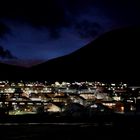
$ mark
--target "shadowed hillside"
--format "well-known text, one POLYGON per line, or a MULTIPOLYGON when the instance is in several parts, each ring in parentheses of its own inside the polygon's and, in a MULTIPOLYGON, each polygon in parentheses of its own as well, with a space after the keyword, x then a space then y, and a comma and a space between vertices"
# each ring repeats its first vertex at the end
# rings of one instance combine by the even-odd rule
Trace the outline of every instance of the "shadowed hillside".
POLYGON ((23 67, 11 65, 2 63, 0 63, 0 80, 19 80, 24 79, 27 75, 27 69, 23 67))
POLYGON ((91 80, 116 81, 127 81, 129 82, 140 81, 140 70, 139 66, 140 62, 140 50, 139 52, 140 44, 140 27, 131 27, 129 28, 119 29, 104 34, 97 39, 85 46, 75 52, 65 56, 54 59, 38 65, 34 66, 30 68, 26 68, 4 64, 0 63, 0 69, 1 79, 16 79, 21 80, 19 79, 34 80, 48 80, 53 81, 60 80, 68 80, 73 81, 78 80, 80 81, 91 80))
POLYGON ((84 47, 75 52, 70 54, 70 55, 65 56, 54 59, 42 64, 35 66, 31 68, 31 72, 35 74, 40 78, 45 78, 53 80, 53 79, 64 80, 127 80, 131 81, 136 80, 140 81, 139 73, 140 75, 140 70, 139 66, 140 62, 139 56, 140 57, 139 53, 140 43, 140 28, 138 27, 129 27, 131 28, 120 29, 116 30, 106 33, 84 47))

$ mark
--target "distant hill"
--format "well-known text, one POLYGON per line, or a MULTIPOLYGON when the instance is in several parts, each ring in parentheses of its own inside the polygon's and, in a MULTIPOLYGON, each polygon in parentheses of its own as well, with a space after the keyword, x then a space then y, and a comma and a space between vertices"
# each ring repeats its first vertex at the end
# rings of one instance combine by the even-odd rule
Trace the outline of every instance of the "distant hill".
POLYGON ((119 29, 109 32, 108 32, 100 36, 99 38, 92 42, 75 52, 65 56, 54 59, 33 67, 29 70, 33 73, 39 78, 55 80, 116 80, 133 81, 137 80, 140 81, 140 67, 139 69, 140 61, 140 27, 130 27, 128 28, 119 29))
POLYGON ((11 65, 2 63, 0 63, 0 80, 13 80, 13 81, 18 80, 22 80, 22 79, 26 77, 23 75, 27 74, 27 69, 23 67, 11 65))
POLYGON ((140 61, 140 50, 139 52, 140 44, 140 27, 131 27, 127 28, 119 29, 109 32, 102 35, 97 39, 85 46, 71 54, 51 60, 41 64, 34 66, 30 68, 26 68, 8 65, 4 64, 0 64, 0 79, 4 77, 6 79, 10 78, 40 80, 47 80, 54 81, 58 80, 81 81, 89 80, 93 81, 95 80, 110 81, 140 81, 140 67, 139 69, 140 61))

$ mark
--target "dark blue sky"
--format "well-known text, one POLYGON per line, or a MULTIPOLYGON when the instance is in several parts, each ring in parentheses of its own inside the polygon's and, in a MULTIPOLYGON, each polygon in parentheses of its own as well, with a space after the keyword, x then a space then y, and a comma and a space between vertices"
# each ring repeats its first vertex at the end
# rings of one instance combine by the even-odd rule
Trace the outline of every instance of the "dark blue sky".
POLYGON ((8 63, 30 66, 44 61, 70 53, 82 47, 103 33, 110 30, 117 28, 131 25, 135 25, 140 23, 140 7, 136 0, 129 0, 126 2, 122 2, 122 0, 58 0, 48 0, 45 3, 43 0, 33 1, 19 0, 21 1, 12 0, 14 1, 5 0, 4 2, 0 2, 0 45, 3 49, 0 53, 1 57, 1 61, 8 63), (8 52, 11 57, 10 58, 8 52))

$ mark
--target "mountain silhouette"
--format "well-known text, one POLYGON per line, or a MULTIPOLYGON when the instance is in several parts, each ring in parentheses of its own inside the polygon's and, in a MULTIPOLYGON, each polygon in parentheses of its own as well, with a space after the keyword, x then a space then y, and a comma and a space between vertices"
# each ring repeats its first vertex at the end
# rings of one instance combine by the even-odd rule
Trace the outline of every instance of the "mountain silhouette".
POLYGON ((140 27, 128 27, 114 30, 106 33, 102 35, 98 38, 87 45, 76 51, 68 55, 53 59, 41 64, 28 68, 17 67, 8 65, 9 66, 1 65, 0 63, 0 73, 4 73, 10 77, 12 74, 12 78, 19 78, 35 80, 44 80, 57 81, 55 80, 64 81, 92 81, 96 80, 107 81, 124 81, 133 82, 140 81, 140 67, 139 69, 140 61, 140 50, 139 52, 140 44, 140 27), (6 71, 4 70, 6 66, 6 71))
POLYGON ((0 63, 0 80, 12 80, 13 81, 18 80, 22 80, 27 75, 27 71, 28 71, 26 68, 18 66, 8 64, 0 63))
POLYGON ((140 50, 139 52, 140 44, 140 27, 126 27, 128 28, 123 28, 114 30, 106 33, 102 35, 97 39, 93 41, 87 45, 71 54, 51 60, 33 67, 31 69, 32 72, 37 74, 39 78, 43 78, 53 80, 80 80, 78 81, 85 80, 90 80, 95 81, 93 80, 114 81, 140 81, 140 70, 139 66, 140 62, 140 50))

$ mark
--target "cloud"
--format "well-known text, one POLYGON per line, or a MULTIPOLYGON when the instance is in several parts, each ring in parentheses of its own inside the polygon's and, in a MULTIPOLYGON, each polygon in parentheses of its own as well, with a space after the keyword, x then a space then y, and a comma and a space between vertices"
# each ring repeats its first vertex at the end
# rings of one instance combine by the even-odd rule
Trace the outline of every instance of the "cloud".
POLYGON ((0 46, 0 58, 5 59, 18 59, 16 57, 12 55, 12 53, 8 50, 4 50, 2 46, 0 46))
POLYGON ((60 32, 62 28, 68 28, 72 26, 73 26, 74 21, 76 20, 79 14, 85 13, 89 6, 90 8, 92 1, 93 0, 86 0, 86 2, 78 0, 48 0, 46 1, 42 0, 31 2, 33 1, 19 0, 14 0, 10 1, 6 0, 4 2, 0 2, 0 18, 7 18, 16 21, 26 22, 36 28, 39 28, 43 26, 47 27, 50 34, 50 39, 57 39, 61 37, 61 36, 60 32))
POLYGON ((54 39, 58 38, 60 34, 58 29, 69 26, 70 20, 69 22, 69 17, 66 16, 65 6, 64 8, 62 3, 62 6, 61 4, 61 0, 46 0, 48 1, 41 0, 37 1, 15 0, 10 1, 6 0, 1 2, 0 3, 0 19, 8 19, 20 22, 24 22, 28 23, 34 27, 37 28, 39 28, 43 26, 47 27, 50 33, 50 37, 54 38, 54 39))
POLYGON ((5 34, 10 32, 10 30, 4 23, 0 22, 0 38, 3 38, 5 34))
POLYGON ((57 29, 55 28, 53 29, 49 29, 49 38, 55 40, 60 38, 61 36, 61 31, 58 27, 57 29))
POLYGON ((113 20, 121 24, 127 25, 131 25, 140 24, 140 18, 138 18, 140 15, 140 6, 139 1, 133 0, 135 1, 129 0, 125 1, 119 0, 105 0, 107 1, 103 0, 98 0, 97 4, 104 13, 113 20))
POLYGON ((0 8, 1 17, 5 17, 14 19, 23 20, 30 22, 33 26, 38 26, 42 25, 50 27, 50 28, 53 27, 65 26, 65 24, 67 24, 66 16, 65 15, 65 11, 61 4, 58 0, 49 0, 45 1, 43 0, 37 1, 31 2, 33 1, 19 0, 21 1, 15 0, 11 1, 8 1, 6 5, 6 2, 1 3, 0 8))
POLYGON ((93 7, 91 8, 95 7, 95 3, 96 5, 95 0, 94 1, 92 0, 85 0, 87 1, 83 0, 84 1, 78 0, 65 0, 65 5, 66 3, 67 8, 71 14, 76 15, 74 14, 79 14, 83 13, 88 12, 89 8, 90 8, 93 7))
MULTIPOLYGON (((140 11, 140 6, 138 2, 139 1, 126 0, 128 1, 116 0, 87 0, 46 0, 48 1, 40 0, 33 1, 21 0, 16 0, 8 1, 10 0, 5 0, 1 2, 0 3, 0 17, 22 20, 29 22, 34 26, 38 27, 39 26, 46 26, 49 28, 60 28, 65 26, 69 26, 74 18, 78 16, 79 14, 88 13, 90 8, 94 10, 95 7, 97 7, 102 11, 108 16, 110 16, 114 19, 116 18, 123 21, 133 18, 134 20, 138 20, 139 15, 140 11)), ((133 20, 128 20, 131 21, 133 20)))
POLYGON ((91 22, 87 20, 82 20, 84 21, 79 22, 75 25, 75 29, 76 29, 81 38, 93 38, 98 35, 99 31, 100 33, 101 28, 100 24, 99 24, 95 22, 91 22))
MULTIPOLYGON (((46 27, 50 36, 49 37, 50 39, 54 39, 55 40, 61 38, 61 30, 64 28, 70 28, 74 26, 77 28, 77 26, 79 26, 79 29, 77 29, 79 33, 84 38, 88 38, 88 36, 93 37, 97 34, 98 26, 96 29, 95 25, 97 21, 96 21, 92 23, 81 23, 76 23, 76 22, 83 14, 88 15, 94 13, 94 15, 93 16, 97 15, 98 17, 99 9, 97 12, 96 6, 101 4, 96 1, 98 0, 88 0, 84 1, 78 0, 49 0, 45 1, 43 0, 39 0, 32 2, 33 1, 19 0, 14 0, 10 1, 6 0, 4 2, 0 2, 0 18, 7 18, 7 19, 16 21, 16 19, 19 23, 20 21, 24 23, 24 22, 29 24, 33 27, 37 28, 46 27), (87 26, 87 25, 79 25, 80 24, 87 24, 90 26, 86 32, 84 31, 83 30, 84 26, 88 27, 87 26), (83 31, 79 31, 80 29, 83 31), (94 27, 93 28, 93 29, 90 28, 94 27)), ((93 18, 95 19, 96 18, 92 17, 93 18)))

